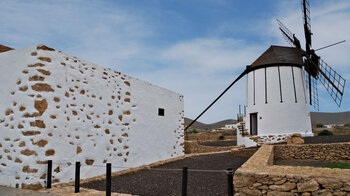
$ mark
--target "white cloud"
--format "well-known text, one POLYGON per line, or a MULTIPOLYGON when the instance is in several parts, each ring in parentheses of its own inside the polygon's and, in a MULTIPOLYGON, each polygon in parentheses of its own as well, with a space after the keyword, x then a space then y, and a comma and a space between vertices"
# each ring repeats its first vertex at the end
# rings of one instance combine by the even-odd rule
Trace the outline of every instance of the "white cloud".
POLYGON ((231 39, 213 39, 200 38, 178 43, 165 50, 160 54, 161 58, 172 63, 181 65, 189 69, 206 74, 210 73, 230 70, 233 71, 245 68, 245 66, 251 63, 256 59, 258 52, 261 48, 254 46, 250 46, 246 45, 243 41, 231 39))
POLYGON ((110 7, 107 2, 93 1, 84 1, 80 0, 74 1, 0 1, 0 22, 3 26, 0 30, 0 37, 13 47, 24 47, 41 43, 54 47, 58 49, 63 49, 67 52, 72 54, 103 65, 114 64, 119 64, 126 60, 131 59, 140 54, 140 51, 143 47, 141 43, 144 38, 152 35, 152 28, 145 25, 143 17, 135 13, 130 13, 122 8, 114 6, 110 7))

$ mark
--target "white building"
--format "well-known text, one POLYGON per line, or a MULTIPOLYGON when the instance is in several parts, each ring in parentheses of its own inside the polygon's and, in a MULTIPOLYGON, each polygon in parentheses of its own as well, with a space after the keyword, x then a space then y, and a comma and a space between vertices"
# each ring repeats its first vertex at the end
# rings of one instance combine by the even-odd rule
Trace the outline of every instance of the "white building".
POLYGON ((299 133, 305 136, 313 136, 312 132, 307 92, 305 81, 304 71, 302 68, 302 55, 299 49, 288 47, 272 46, 266 51, 249 67, 250 71, 247 75, 246 115, 244 119, 246 130, 237 132, 237 141, 238 145, 243 144, 247 146, 251 146, 264 143, 283 141, 286 136, 295 133, 299 133))
POLYGON ((104 174, 106 163, 112 163, 113 172, 128 168, 135 167, 183 155, 183 127, 184 119, 183 96, 165 89, 126 75, 110 69, 100 67, 94 64, 47 47, 42 45, 0 53, 0 94, 1 98, 0 107, 0 185, 15 187, 17 183, 21 188, 40 188, 45 186, 47 166, 47 160, 53 160, 53 184, 69 182, 74 179, 74 162, 81 161, 81 175, 82 179, 104 174))
POLYGON ((236 124, 229 124, 225 125, 224 129, 235 129, 236 128, 236 124))

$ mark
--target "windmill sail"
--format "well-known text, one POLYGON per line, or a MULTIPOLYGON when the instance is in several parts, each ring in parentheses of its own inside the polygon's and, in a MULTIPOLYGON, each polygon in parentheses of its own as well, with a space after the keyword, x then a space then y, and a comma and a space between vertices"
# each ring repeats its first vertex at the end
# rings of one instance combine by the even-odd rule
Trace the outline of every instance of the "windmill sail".
POLYGON ((337 105, 340 107, 342 101, 342 97, 344 92, 345 83, 345 79, 341 76, 326 63, 322 60, 320 60, 320 70, 319 79, 330 95, 337 105))
POLYGON ((312 105, 318 112, 319 110, 319 105, 318 92, 317 83, 317 79, 311 76, 312 77, 309 77, 309 76, 307 72, 305 72, 305 79, 307 87, 307 89, 312 89, 309 92, 309 97, 311 97, 310 101, 311 101, 310 105, 312 105), (308 86, 311 85, 311 88, 308 86), (309 82, 309 78, 310 78, 310 80, 309 82))
POLYGON ((310 52, 310 48, 312 44, 311 41, 311 34, 312 36, 311 27, 310 9, 310 5, 308 0, 301 0, 302 6, 303 17, 304 25, 304 30, 306 42, 306 50, 308 54, 310 52))
POLYGON ((296 47, 300 49, 301 47, 300 42, 290 30, 283 24, 280 20, 276 19, 278 23, 279 27, 280 30, 285 40, 292 46, 296 47))

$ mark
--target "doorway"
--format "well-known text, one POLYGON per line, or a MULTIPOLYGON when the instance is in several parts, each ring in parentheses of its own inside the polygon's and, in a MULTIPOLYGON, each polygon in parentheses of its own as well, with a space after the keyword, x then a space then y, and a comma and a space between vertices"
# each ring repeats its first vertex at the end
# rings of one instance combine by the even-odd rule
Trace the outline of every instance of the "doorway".
POLYGON ((257 117, 257 113, 250 113, 250 135, 257 135, 258 133, 258 124, 257 117))

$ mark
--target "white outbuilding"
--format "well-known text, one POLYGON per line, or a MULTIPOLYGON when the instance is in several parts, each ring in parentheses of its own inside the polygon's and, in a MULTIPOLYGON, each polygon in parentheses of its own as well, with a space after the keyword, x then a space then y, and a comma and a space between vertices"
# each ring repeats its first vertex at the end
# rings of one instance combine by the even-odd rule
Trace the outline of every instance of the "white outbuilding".
POLYGON ((56 184, 74 181, 74 163, 78 161, 82 163, 81 172, 81 179, 88 178, 104 174, 106 163, 112 163, 112 172, 148 164, 184 155, 183 148, 184 108, 182 95, 110 69, 101 67, 97 65, 42 45, 15 50, 0 53, 0 176, 0 185, 35 189, 45 186, 47 166, 47 161, 52 159, 53 165, 52 183, 56 184))
POLYGON ((296 133, 306 136, 313 136, 312 131, 307 92, 304 73, 301 50, 296 48, 277 46, 272 46, 267 50, 249 67, 249 72, 247 75, 246 115, 243 120, 244 128, 237 132, 237 145, 243 144, 247 146, 254 146, 258 144, 282 141, 289 135, 296 133))

